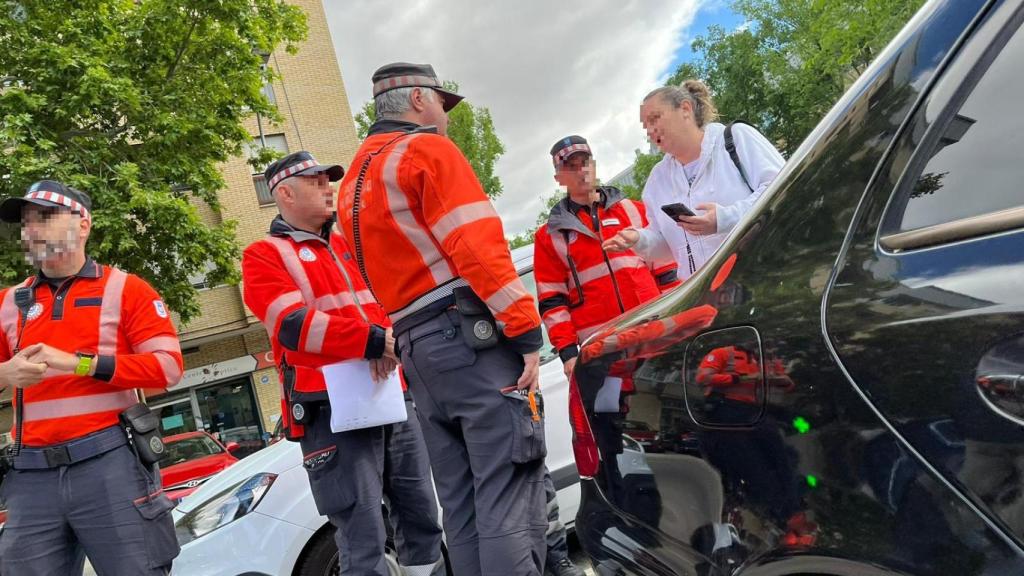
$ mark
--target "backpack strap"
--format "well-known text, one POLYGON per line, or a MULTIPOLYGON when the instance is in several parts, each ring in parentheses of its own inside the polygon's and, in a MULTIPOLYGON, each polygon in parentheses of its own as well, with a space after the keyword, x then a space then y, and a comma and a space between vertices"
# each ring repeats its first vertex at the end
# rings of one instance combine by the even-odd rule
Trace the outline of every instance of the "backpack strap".
POLYGON ((756 130, 758 129, 751 124, 743 120, 737 120, 730 123, 725 127, 724 138, 725 147, 732 161, 738 170, 741 177, 752 194, 755 190, 751 185, 742 165, 737 152, 732 130, 733 125, 738 123, 745 124, 752 127, 756 130))

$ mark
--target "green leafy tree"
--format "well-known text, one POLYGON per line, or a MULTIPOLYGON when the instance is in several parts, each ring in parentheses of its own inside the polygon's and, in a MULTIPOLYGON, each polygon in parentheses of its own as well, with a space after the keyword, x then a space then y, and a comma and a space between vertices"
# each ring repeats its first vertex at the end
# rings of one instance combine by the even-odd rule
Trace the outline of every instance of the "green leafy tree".
POLYGON ((868 66, 925 0, 867 0, 860 2, 830 2, 819 0, 734 0, 731 7, 748 21, 743 30, 731 31, 715 26, 693 42, 695 61, 682 64, 667 82, 674 85, 688 78, 701 78, 711 89, 724 122, 744 119, 756 125, 787 155, 791 154, 849 86, 868 66))
POLYGON ((509 239, 509 248, 513 249, 534 243, 534 236, 539 227, 546 224, 552 208, 565 196, 565 192, 561 190, 557 190, 552 195, 545 199, 545 208, 538 216, 533 227, 509 239))
MULTIPOLYGON (((494 172, 494 165, 505 150, 495 131, 490 111, 484 107, 474 106, 464 100, 449 112, 449 124, 447 128, 447 135, 459 148, 468 159, 487 196, 493 199, 499 196, 503 190, 501 180, 494 172)), ((355 119, 360 140, 366 137, 371 125, 377 120, 373 101, 365 102, 355 119)), ((444 88, 457 93, 459 87, 455 82, 445 81, 444 88)))
POLYGON ((633 182, 622 186, 621 189, 627 197, 636 200, 640 201, 643 187, 655 165, 662 159, 663 153, 645 153, 639 150, 635 150, 636 155, 633 167, 633 182))
MULTIPOLYGON (((155 286, 171 308, 186 322, 198 313, 198 304, 188 276, 205 271, 209 283, 236 282, 238 249, 232 221, 208 227, 200 219, 194 203, 205 203, 217 209, 217 191, 224 187, 221 164, 240 154, 251 139, 241 122, 254 112, 274 121, 281 117, 260 91, 274 74, 263 66, 263 56, 283 44, 291 53, 306 34, 305 13, 281 0, 170 1, 12 0, 0 4, 0 197, 20 196, 31 182, 44 178, 58 179, 90 193, 94 204, 94 223, 88 251, 99 260, 141 275, 155 286)), ((30 273, 19 249, 17 227, 6 227, 0 234, 0 284, 10 284, 30 273)), ((254 162, 266 161, 270 154, 264 150, 254 162)))

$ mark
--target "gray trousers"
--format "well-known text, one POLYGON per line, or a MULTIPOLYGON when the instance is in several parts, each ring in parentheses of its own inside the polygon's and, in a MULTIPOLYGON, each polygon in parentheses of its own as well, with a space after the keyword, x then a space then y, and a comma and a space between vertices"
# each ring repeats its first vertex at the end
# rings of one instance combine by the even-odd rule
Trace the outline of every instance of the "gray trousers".
POLYGON ((430 480, 430 468, 425 441, 411 401, 407 399, 406 404, 409 420, 386 428, 386 454, 383 479, 383 487, 399 561, 402 566, 421 566, 433 564, 440 559, 442 532, 438 522, 437 507, 433 489, 430 480))
POLYGON ((560 521, 560 512, 555 488, 549 471, 545 465, 543 478, 546 500, 547 520, 546 545, 547 549, 546 566, 552 571, 557 564, 569 557, 566 529, 560 521))
POLYGON ((0 573, 13 576, 80 576, 86 555, 99 576, 162 576, 169 573, 172 561, 179 551, 170 511, 174 505, 160 490, 159 472, 144 470, 129 447, 125 445, 90 459, 72 465, 43 470, 13 470, 8 473, 2 488, 2 498, 8 508, 8 520, 0 537, 0 573))
POLYGON ((394 425, 335 433, 330 430, 330 408, 326 403, 319 407, 300 442, 313 496, 319 512, 327 517, 335 528, 335 540, 340 552, 341 573, 349 574, 388 576, 388 571, 384 556, 387 535, 382 512, 382 498, 386 497, 400 562, 404 566, 430 565, 440 560, 441 532, 437 520, 437 508, 430 482, 430 471, 423 438, 410 402, 406 402, 411 421, 394 425))
POLYGON ((543 458, 520 465, 512 463, 513 413, 499 389, 515 384, 522 372, 522 358, 503 345, 477 352, 466 345, 459 332, 457 312, 450 311, 398 335, 403 368, 417 407, 417 414, 425 436, 438 495, 443 508, 443 521, 452 568, 455 576, 539 576, 544 567, 546 523, 543 484, 543 458))

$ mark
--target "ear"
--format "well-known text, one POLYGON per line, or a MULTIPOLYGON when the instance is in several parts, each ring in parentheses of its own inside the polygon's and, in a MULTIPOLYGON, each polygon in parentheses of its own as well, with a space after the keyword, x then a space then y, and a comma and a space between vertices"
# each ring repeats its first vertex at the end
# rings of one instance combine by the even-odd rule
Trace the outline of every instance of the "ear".
POLYGON ((409 97, 412 109, 417 112, 422 112, 426 109, 428 100, 430 97, 424 89, 416 86, 411 92, 409 97))

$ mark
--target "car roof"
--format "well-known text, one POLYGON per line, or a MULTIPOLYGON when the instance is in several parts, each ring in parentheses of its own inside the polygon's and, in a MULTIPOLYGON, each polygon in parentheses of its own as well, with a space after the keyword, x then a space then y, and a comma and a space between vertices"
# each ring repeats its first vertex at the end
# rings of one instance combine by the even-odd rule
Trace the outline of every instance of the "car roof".
POLYGON ((511 259, 516 269, 517 273, 523 273, 527 268, 532 268, 533 262, 534 245, 531 242, 531 244, 513 249, 511 252, 511 259))

